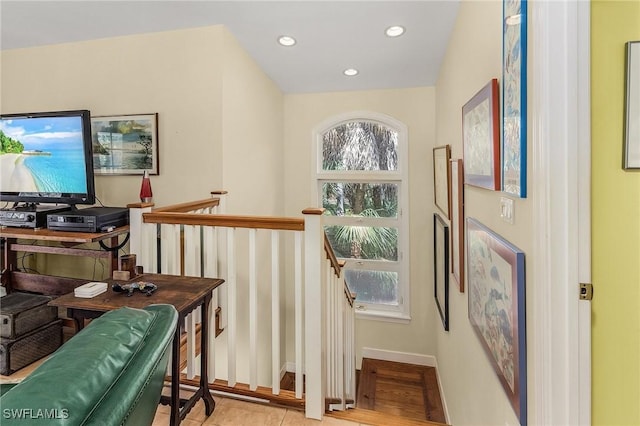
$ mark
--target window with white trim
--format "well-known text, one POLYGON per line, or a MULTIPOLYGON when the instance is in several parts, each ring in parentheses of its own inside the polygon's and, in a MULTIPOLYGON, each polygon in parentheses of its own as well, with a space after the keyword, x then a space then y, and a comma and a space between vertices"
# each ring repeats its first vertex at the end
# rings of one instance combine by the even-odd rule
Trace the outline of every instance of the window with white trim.
POLYGON ((315 160, 317 201, 325 210, 325 230, 336 256, 345 262, 345 277, 352 292, 356 293, 356 304, 359 316, 369 316, 409 319, 408 225, 406 152, 406 126, 390 117, 369 113, 340 117, 319 128, 315 135, 317 146, 315 160))

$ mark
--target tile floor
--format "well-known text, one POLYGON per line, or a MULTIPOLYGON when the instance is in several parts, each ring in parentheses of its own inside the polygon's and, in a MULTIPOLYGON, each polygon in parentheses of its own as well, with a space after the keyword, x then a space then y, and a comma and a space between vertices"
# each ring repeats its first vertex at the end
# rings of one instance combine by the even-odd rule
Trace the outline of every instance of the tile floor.
MULTIPOLYGON (((306 419, 301 411, 252 403, 224 397, 214 396, 216 406, 212 415, 206 418, 204 403, 199 401, 180 424, 184 426, 252 426, 258 425, 265 426, 316 426, 320 425, 335 426, 356 426, 360 424, 340 419, 326 417, 321 421, 306 419)), ((169 406, 160 405, 156 413, 153 426, 165 426, 169 424, 169 418, 170 410, 169 406)))

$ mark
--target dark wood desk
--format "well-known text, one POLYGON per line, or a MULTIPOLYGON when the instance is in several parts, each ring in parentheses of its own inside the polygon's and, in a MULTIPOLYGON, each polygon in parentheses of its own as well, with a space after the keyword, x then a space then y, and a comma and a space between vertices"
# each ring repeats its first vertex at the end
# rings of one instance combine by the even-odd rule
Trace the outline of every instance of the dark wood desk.
POLYGON ((163 404, 169 402, 171 406, 171 425, 178 425, 200 398, 204 400, 207 417, 214 411, 215 403, 208 389, 207 365, 208 351, 208 312, 213 290, 222 284, 224 280, 218 279, 152 274, 143 274, 129 281, 107 280, 109 287, 108 291, 93 298, 78 298, 72 293, 54 299, 50 304, 67 310, 67 315, 76 322, 78 330, 84 326, 85 319, 97 318, 105 312, 123 307, 143 308, 151 304, 171 304, 177 308, 179 318, 172 349, 171 384, 171 394, 170 401, 162 400, 163 404), (199 388, 189 400, 179 399, 180 361, 180 327, 187 315, 199 306, 202 307, 200 370, 199 388), (140 281, 151 282, 159 287, 150 297, 137 290, 132 296, 111 291, 111 285, 115 283, 126 284, 140 281))

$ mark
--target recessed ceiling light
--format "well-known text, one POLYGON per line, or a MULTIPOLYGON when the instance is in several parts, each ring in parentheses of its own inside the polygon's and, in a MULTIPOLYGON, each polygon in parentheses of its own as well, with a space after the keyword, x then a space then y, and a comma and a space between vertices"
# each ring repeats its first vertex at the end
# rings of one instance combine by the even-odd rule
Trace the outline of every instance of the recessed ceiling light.
POLYGON ((405 32, 405 28, 401 26, 392 26, 388 28, 387 28, 385 32, 387 36, 392 37, 397 37, 401 35, 405 32))
POLYGON ((354 76, 358 74, 360 72, 356 69, 352 68, 348 68, 343 71, 344 75, 349 76, 354 76))
POLYGON ((286 47, 292 46, 296 44, 296 40, 293 37, 284 35, 278 38, 278 43, 283 46, 288 46, 286 47))

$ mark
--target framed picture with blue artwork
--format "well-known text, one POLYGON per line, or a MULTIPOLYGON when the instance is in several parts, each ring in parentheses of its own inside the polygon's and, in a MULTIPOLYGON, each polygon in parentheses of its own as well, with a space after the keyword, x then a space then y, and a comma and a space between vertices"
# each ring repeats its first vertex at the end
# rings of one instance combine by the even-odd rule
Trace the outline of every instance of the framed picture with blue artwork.
POLYGON ((628 170, 633 169, 640 169, 640 41, 632 41, 626 43, 626 63, 625 96, 625 143, 623 168, 628 170))
POLYGON ((527 192, 527 145, 526 141, 527 129, 527 80, 526 76, 527 64, 527 0, 503 0, 503 33, 502 126, 502 191, 525 199, 527 192))
POLYGON ((473 218, 467 218, 467 268, 468 314, 471 325, 492 365, 522 426, 527 425, 527 383, 525 297, 525 253, 473 218))

